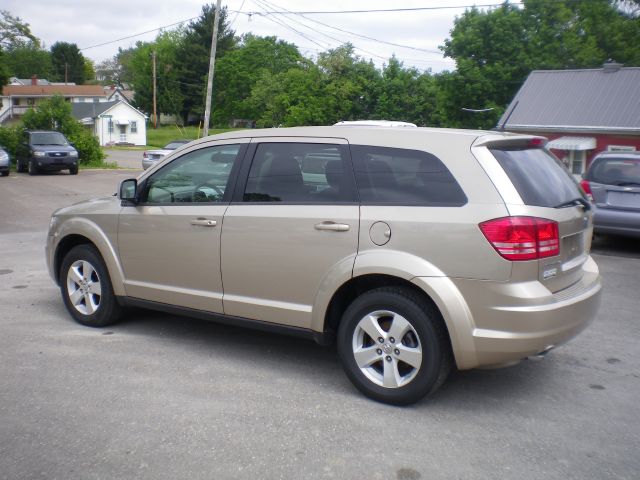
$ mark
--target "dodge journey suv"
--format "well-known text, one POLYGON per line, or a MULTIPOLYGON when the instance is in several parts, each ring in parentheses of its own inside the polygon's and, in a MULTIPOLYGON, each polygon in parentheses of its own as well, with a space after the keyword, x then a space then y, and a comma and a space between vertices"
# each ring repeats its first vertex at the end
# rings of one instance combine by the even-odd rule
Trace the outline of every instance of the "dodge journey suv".
POLYGON ((50 274, 60 287, 67 310, 79 323, 100 328, 119 319, 128 305, 205 318, 229 324, 284 332, 324 343, 335 341, 345 372, 356 387, 371 398, 393 404, 409 404, 438 389, 452 369, 511 365, 527 357, 541 355, 578 334, 597 315, 601 286, 598 268, 589 255, 592 223, 590 204, 573 178, 545 148, 544 138, 493 132, 388 127, 334 126, 239 131, 203 138, 171 154, 138 177, 121 183, 118 195, 56 210, 51 219, 46 250, 50 274))

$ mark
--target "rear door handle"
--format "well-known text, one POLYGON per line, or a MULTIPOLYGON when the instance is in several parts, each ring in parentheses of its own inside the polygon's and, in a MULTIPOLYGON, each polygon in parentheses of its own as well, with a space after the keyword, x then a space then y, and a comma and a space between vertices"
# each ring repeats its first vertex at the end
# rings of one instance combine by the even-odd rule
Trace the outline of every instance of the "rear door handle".
POLYGON ((197 219, 192 219, 190 223, 195 226, 214 227, 217 225, 217 222, 214 220, 203 218, 195 218, 197 219))
POLYGON ((317 224, 313 227, 317 230, 326 231, 331 231, 344 232, 350 230, 350 225, 337 223, 330 221, 326 221, 317 224))

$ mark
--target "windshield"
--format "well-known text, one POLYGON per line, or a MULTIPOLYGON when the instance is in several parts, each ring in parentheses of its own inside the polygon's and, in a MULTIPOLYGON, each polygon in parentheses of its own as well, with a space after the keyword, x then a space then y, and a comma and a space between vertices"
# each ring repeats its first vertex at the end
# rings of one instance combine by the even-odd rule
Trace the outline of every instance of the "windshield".
POLYGON ((630 185, 640 185, 640 158, 611 158, 607 157, 601 159, 594 164, 589 174, 589 180, 598 183, 621 186, 630 185))
POLYGON ((66 139, 61 133, 55 132, 39 132, 35 133, 31 133, 31 145, 69 145, 66 139))
POLYGON ((491 151, 509 177, 525 204, 532 206, 548 207, 552 208, 569 205, 576 199, 583 199, 583 194, 576 181, 560 161, 547 151, 540 148, 532 149, 491 149, 491 151))

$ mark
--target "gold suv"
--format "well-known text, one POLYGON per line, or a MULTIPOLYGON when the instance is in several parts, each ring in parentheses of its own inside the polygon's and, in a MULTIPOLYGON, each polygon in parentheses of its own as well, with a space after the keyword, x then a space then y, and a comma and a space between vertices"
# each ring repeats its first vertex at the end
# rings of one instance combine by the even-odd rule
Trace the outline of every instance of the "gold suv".
POLYGON ((123 181, 117 197, 94 200, 58 210, 52 215, 46 250, 49 270, 71 315, 81 324, 98 327, 115 322, 129 305, 206 318, 229 324, 284 332, 326 343, 335 340, 346 374, 358 389, 375 400, 396 404, 409 404, 436 390, 454 365, 459 369, 508 365, 548 351, 576 335, 596 316, 602 288, 598 269, 589 254, 592 225, 591 206, 572 177, 546 149, 544 138, 493 132, 414 128, 332 126, 240 131, 203 138, 176 151, 137 178, 123 181))

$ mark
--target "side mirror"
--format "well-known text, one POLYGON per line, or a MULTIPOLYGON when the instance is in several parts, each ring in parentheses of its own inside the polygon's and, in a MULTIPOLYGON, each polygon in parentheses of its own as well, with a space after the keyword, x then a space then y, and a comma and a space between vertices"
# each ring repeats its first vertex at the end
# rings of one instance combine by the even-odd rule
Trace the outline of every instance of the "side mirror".
POLYGON ((122 206, 133 206, 137 204, 137 179, 127 179, 121 182, 118 197, 120 198, 122 206))

